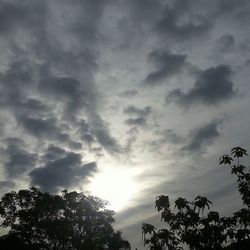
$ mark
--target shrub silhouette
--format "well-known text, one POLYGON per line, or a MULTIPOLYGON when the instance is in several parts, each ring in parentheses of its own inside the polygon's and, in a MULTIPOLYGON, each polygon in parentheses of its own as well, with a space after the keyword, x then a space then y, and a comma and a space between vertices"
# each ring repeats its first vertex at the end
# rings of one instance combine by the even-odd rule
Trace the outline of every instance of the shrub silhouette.
POLYGON ((5 194, 0 201, 0 215, 2 219, 1 227, 9 228, 8 233, 0 238, 0 249, 8 250, 19 249, 31 250, 35 249, 48 250, 74 250, 87 249, 91 250, 110 249, 114 250, 125 249, 130 249, 130 245, 128 241, 124 240, 121 236, 121 232, 114 230, 112 226, 114 222, 114 212, 105 208, 106 204, 103 200, 92 196, 87 196, 82 193, 63 191, 61 195, 53 195, 46 192, 42 192, 37 188, 33 187, 26 190, 21 190, 18 192, 10 192, 5 194))
POLYGON ((169 197, 165 195, 157 196, 155 204, 156 208, 161 214, 161 220, 167 223, 166 228, 158 230, 152 225, 143 222, 142 229, 144 244, 148 246, 150 250, 160 250, 163 246, 167 246, 169 250, 178 249, 184 249, 184 245, 188 245, 190 249, 204 249, 208 250, 215 249, 250 249, 249 239, 250 237, 250 173, 245 166, 240 164, 240 158, 247 156, 247 150, 240 147, 236 147, 231 150, 231 155, 224 155, 220 158, 219 165, 229 165, 231 168, 231 173, 237 176, 238 187, 243 203, 243 208, 236 212, 230 217, 220 217, 219 213, 215 211, 209 211, 212 202, 205 197, 198 196, 191 202, 181 197, 175 200, 175 205, 173 210, 169 201, 169 197), (206 207, 208 211, 204 217, 204 210, 206 207))

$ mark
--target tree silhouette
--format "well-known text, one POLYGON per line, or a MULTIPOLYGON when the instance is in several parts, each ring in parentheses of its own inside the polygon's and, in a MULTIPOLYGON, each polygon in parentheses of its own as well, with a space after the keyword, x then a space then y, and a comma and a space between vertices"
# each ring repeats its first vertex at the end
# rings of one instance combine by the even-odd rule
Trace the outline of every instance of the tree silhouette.
POLYGON ((210 205, 208 205, 213 203, 205 197, 199 196, 197 196, 192 203, 194 204, 194 211, 197 207, 198 209, 199 213, 201 209, 203 215, 203 213, 206 206, 209 210, 210 209, 210 205))
POLYGON ((61 195, 53 195, 46 192, 42 192, 38 188, 32 187, 31 189, 7 193, 3 196, 0 202, 0 215, 3 219, 0 227, 9 228, 8 233, 0 238, 0 248, 5 250, 12 249, 16 249, 67 250, 71 250, 89 249, 93 250, 108 249, 117 250, 122 249, 130 249, 130 245, 128 241, 124 240, 121 236, 121 232, 115 231, 112 226, 114 212, 105 208, 107 204, 102 200, 96 197, 83 195, 83 193, 63 191, 61 195))
POLYGON ((243 208, 236 212, 230 217, 220 217, 219 213, 215 211, 209 211, 212 203, 208 198, 199 195, 191 202, 181 197, 175 200, 174 207, 172 211, 168 196, 164 195, 157 196, 155 204, 156 208, 161 214, 161 220, 167 223, 167 227, 157 231, 154 226, 144 223, 142 230, 144 234, 144 244, 148 246, 150 250, 157 249, 162 249, 163 246, 167 246, 170 249, 183 249, 184 245, 188 245, 190 249, 203 249, 207 250, 224 248, 229 249, 250 249, 250 173, 245 166, 240 164, 240 158, 247 156, 247 150, 240 147, 236 147, 231 150, 231 155, 224 154, 220 159, 219 164, 231 166, 231 173, 237 176, 238 188, 240 194, 243 202, 243 208), (208 211, 204 217, 204 210, 206 206, 208 211), (200 216, 200 211, 202 212, 200 216))

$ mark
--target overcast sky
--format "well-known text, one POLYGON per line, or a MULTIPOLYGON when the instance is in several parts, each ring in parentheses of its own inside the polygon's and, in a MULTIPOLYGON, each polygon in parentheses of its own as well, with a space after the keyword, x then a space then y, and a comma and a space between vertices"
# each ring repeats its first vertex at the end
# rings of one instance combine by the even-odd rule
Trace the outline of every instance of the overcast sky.
POLYGON ((192 199, 197 195, 205 195, 214 202, 214 208, 226 214, 238 208, 240 203, 236 190, 236 183, 229 170, 218 166, 218 158, 236 145, 250 149, 250 102, 249 83, 250 55, 250 1, 246 0, 40 0, 0 0, 0 145, 0 183, 1 193, 34 185, 51 192, 58 192, 64 189, 77 190, 98 195, 103 195, 105 199, 110 197, 113 208, 117 208, 117 229, 121 229, 134 247, 141 249, 141 225, 144 221, 156 224, 161 220, 154 208, 155 197, 160 194, 168 194, 171 200, 180 196, 192 199))

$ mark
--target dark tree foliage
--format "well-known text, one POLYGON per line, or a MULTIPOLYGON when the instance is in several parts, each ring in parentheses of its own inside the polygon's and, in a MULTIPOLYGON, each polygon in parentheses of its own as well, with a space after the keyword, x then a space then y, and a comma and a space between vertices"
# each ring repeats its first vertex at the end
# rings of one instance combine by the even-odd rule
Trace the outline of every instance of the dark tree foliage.
POLYGON ((161 195, 156 198, 155 207, 161 214, 161 220, 167 224, 166 228, 158 230, 152 225, 143 222, 142 229, 144 243, 152 250, 161 250, 163 246, 167 246, 169 250, 183 249, 186 244, 190 249, 204 249, 208 250, 215 249, 250 249, 249 239, 250 237, 250 172, 245 166, 240 163, 240 158, 247 156, 247 150, 240 147, 236 147, 231 150, 231 155, 223 155, 220 159, 219 165, 227 165, 231 167, 231 173, 237 176, 238 188, 243 202, 243 206, 240 210, 236 212, 230 217, 221 217, 217 211, 210 211, 210 205, 213 203, 205 197, 198 196, 191 202, 181 197, 174 201, 174 208, 171 207, 168 196, 161 195), (206 215, 203 214, 206 208, 206 215))
POLYGON ((19 249, 31 250, 35 249, 46 250, 78 250, 82 249, 95 250, 108 249, 113 250, 126 249, 130 249, 130 243, 123 239, 119 231, 114 231, 112 224, 114 221, 114 212, 105 208, 106 204, 103 200, 92 196, 87 196, 82 193, 63 191, 61 195, 53 195, 46 192, 42 192, 38 188, 32 187, 31 189, 7 193, 3 196, 0 202, 0 215, 2 219, 1 227, 5 228, 9 228, 9 232, 0 238, 0 249, 8 250, 19 249))

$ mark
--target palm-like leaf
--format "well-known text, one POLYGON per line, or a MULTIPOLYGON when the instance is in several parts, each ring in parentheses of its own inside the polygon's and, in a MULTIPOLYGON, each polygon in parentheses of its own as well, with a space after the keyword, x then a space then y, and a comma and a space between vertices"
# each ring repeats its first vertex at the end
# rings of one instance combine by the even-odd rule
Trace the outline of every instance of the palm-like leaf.
POLYGON ((199 196, 198 196, 194 199, 193 203, 194 205, 194 209, 198 208, 200 212, 201 209, 203 213, 204 210, 206 206, 209 210, 210 206, 211 205, 208 205, 213 203, 205 197, 199 196))
POLYGON ((234 174, 238 175, 236 176, 240 175, 244 175, 244 171, 246 167, 242 165, 234 165, 232 168, 232 169, 231 173, 234 174))
POLYGON ((142 233, 145 234, 151 234, 155 232, 155 227, 152 225, 147 223, 143 223, 142 226, 142 233))
POLYGON ((157 196, 156 198, 155 205, 155 209, 156 207, 158 211, 169 209, 170 207, 169 197, 164 195, 159 195, 161 196, 157 196))
POLYGON ((243 155, 247 155, 247 150, 243 148, 239 147, 234 147, 231 151, 231 153, 234 157, 239 158, 245 156, 243 155))
POLYGON ((189 208, 189 203, 185 198, 179 197, 175 202, 175 208, 176 206, 178 210, 182 210, 186 208, 186 209, 189 208))
POLYGON ((224 154, 224 155, 220 157, 219 163, 220 165, 223 164, 225 165, 228 164, 230 165, 232 163, 233 159, 228 155, 224 154))

